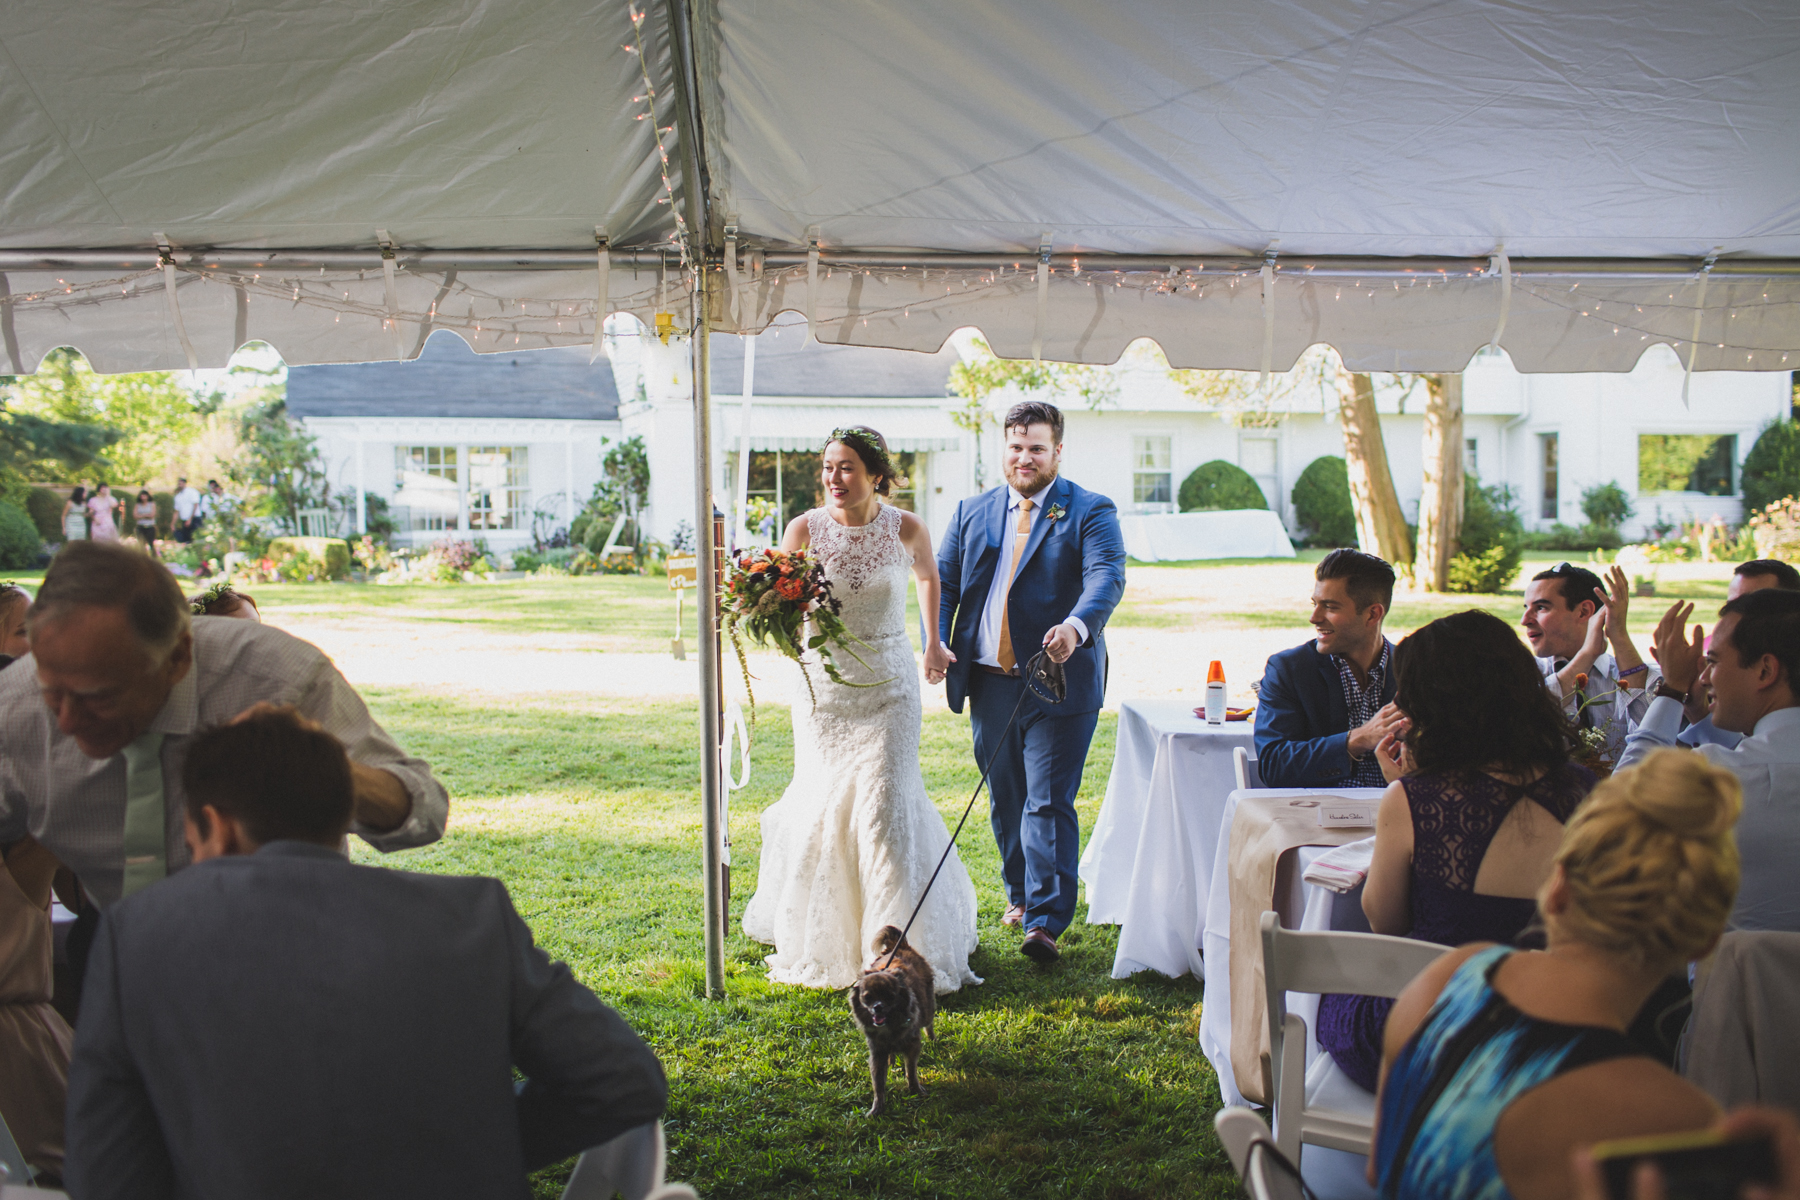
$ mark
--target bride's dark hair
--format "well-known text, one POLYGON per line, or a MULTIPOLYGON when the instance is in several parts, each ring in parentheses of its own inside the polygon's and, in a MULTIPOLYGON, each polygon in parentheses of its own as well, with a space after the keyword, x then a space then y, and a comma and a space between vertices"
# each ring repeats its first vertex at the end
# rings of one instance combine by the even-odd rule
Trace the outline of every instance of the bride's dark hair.
POLYGON ((881 496, 888 496, 894 485, 905 486, 906 482, 891 460, 884 437, 877 431, 865 425, 835 428, 825 443, 826 449, 834 442, 842 444, 854 451, 869 473, 879 478, 874 490, 881 496))

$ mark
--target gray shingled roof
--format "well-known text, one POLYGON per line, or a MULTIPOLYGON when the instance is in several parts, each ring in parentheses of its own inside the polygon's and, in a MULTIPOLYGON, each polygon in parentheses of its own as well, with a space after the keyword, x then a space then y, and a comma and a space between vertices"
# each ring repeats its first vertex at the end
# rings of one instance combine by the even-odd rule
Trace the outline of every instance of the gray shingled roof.
MULTIPOLYGON (((948 341, 936 354, 881 348, 813 344, 805 347, 805 323, 776 323, 759 336, 753 385, 757 396, 837 398, 944 398, 951 369, 961 359, 948 341)), ((712 391, 719 396, 740 394, 742 389, 743 338, 730 334, 716 334, 712 342, 712 391)))
POLYGON ((485 417, 617 420, 619 403, 611 362, 604 356, 590 364, 588 348, 560 348, 478 355, 455 334, 441 330, 430 337, 417 361, 290 367, 286 392, 290 412, 299 417, 380 416, 447 417, 485 417))

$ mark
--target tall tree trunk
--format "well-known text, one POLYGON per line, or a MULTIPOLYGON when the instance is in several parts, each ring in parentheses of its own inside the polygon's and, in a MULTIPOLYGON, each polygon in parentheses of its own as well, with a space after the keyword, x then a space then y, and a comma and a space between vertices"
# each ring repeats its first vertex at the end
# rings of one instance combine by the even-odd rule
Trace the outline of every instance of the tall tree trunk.
POLYGON ((1379 556, 1403 573, 1409 569, 1414 555, 1411 539, 1391 476, 1370 374, 1343 374, 1339 380, 1340 418, 1360 546, 1364 551, 1379 556))
POLYGON ((1423 484, 1419 515, 1415 583, 1427 592, 1441 592, 1447 589, 1449 562, 1458 552, 1464 500, 1463 439, 1463 376, 1459 373, 1423 374, 1429 395, 1422 434, 1423 484))

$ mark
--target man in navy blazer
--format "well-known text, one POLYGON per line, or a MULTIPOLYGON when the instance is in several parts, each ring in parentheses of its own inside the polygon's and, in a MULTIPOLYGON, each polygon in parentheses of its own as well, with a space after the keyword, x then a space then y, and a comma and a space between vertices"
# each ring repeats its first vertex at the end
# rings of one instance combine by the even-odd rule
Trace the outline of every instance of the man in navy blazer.
POLYGON ((1074 918, 1080 838, 1074 803, 1103 697, 1107 665, 1103 628, 1123 593, 1125 554, 1114 502, 1058 476, 1064 417, 1049 403, 1016 404, 1005 417, 1004 485, 960 503, 939 554, 941 638, 948 649, 947 700, 957 713, 969 701, 977 762, 994 762, 989 781, 991 823, 1001 854, 1008 906, 1002 922, 1026 929, 1022 952, 1040 962, 1060 956, 1055 939, 1074 918), (1047 703, 1025 686, 1020 671, 1041 648, 1065 668, 1067 691, 1062 704, 1047 703))
POLYGON ((1297 647, 1269 657, 1259 691, 1255 735, 1258 772, 1265 787, 1320 787, 1386 786, 1375 749, 1389 732, 1401 732, 1406 722, 1392 704, 1396 684, 1392 663, 1393 646, 1382 634, 1382 622, 1391 605, 1395 575, 1391 566, 1378 557, 1343 548, 1326 556, 1316 569, 1311 622, 1317 637, 1297 647))
POLYGON ((95 939, 70 1069, 65 1174, 70 1194, 93 1200, 143 1198, 528 1196, 527 1173, 658 1118, 666 1105, 666 1082, 656 1058, 624 1021, 539 949, 497 880, 420 874, 350 864, 341 851, 353 804, 350 766, 339 742, 289 709, 259 707, 192 740, 183 767, 192 866, 108 908, 95 939))

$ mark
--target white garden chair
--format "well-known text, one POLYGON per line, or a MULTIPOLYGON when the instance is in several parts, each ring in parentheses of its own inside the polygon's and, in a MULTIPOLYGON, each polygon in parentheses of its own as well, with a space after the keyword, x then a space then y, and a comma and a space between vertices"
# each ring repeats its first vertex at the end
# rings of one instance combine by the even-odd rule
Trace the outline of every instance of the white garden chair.
POLYGON ((698 1200, 696 1192, 688 1184, 665 1182, 666 1144, 661 1121, 639 1126, 601 1145, 589 1149, 580 1156, 562 1195, 562 1200, 611 1200, 616 1192, 627 1200, 698 1200))
POLYGON ((1291 1162, 1278 1156, 1273 1139, 1268 1126, 1254 1111, 1246 1107, 1233 1106, 1221 1109, 1215 1116, 1215 1129, 1251 1200, 1303 1200, 1305 1194, 1298 1171, 1291 1162), (1259 1144, 1265 1152, 1256 1151, 1259 1144))
POLYGON ((1375 1097, 1346 1078, 1327 1054, 1321 1054, 1309 1073, 1306 1062, 1307 1029, 1303 1017, 1286 1012, 1286 992, 1339 993, 1394 997, 1448 948, 1430 942, 1366 933, 1328 931, 1306 932, 1282 929, 1277 914, 1269 910, 1260 916, 1271 1052, 1272 1109, 1276 1145, 1289 1160, 1298 1163, 1302 1142, 1357 1154, 1369 1154, 1375 1114, 1375 1097))
POLYGON ((1264 787, 1258 768, 1258 759, 1243 747, 1234 747, 1233 752, 1234 771, 1237 790, 1260 789, 1264 787))

